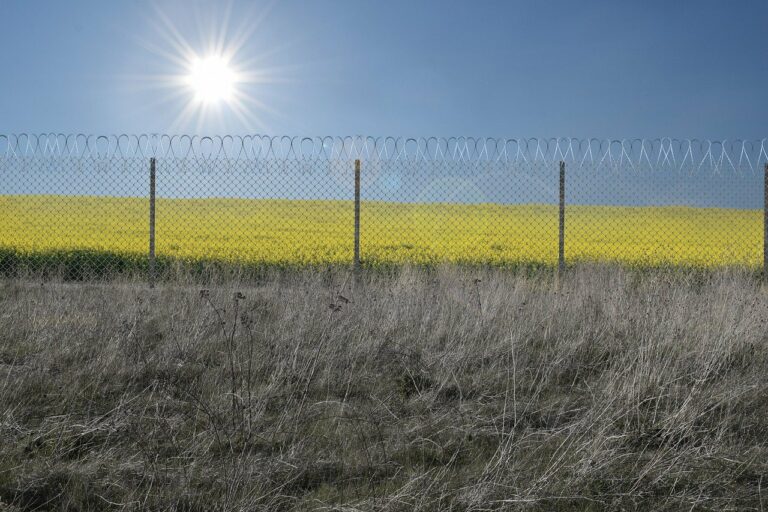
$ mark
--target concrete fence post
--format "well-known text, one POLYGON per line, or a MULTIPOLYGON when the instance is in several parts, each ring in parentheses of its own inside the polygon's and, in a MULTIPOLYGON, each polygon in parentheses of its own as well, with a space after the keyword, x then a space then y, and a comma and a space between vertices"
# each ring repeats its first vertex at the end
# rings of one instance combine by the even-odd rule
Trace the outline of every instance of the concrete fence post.
POLYGON ((354 269, 359 271, 360 267, 360 177, 361 167, 360 160, 356 158, 354 165, 354 185, 355 189, 354 194, 354 269))
POLYGON ((559 233, 558 256, 558 275, 563 273, 565 266, 565 207, 565 162, 560 160, 559 167, 559 233))
POLYGON ((150 159, 150 179, 149 202, 149 284, 150 288, 154 288, 156 277, 155 240, 155 213, 156 191, 156 160, 154 157, 150 159))

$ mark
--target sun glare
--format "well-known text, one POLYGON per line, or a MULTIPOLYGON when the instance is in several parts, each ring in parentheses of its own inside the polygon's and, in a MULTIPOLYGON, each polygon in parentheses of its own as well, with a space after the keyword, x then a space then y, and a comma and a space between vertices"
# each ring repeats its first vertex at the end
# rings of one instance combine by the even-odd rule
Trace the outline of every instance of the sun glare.
POLYGON ((232 101, 237 77, 223 56, 214 55, 203 58, 196 58, 192 61, 187 81, 193 92, 197 101, 206 104, 213 104, 232 101))
POLYGON ((236 122, 249 131, 265 129, 259 115, 263 112, 275 113, 263 99, 264 94, 270 94, 269 85, 284 80, 279 75, 284 68, 268 66, 274 50, 261 51, 264 45, 255 40, 257 30, 265 15, 260 11, 246 11, 238 16, 239 24, 232 27, 232 3, 225 0, 209 4, 211 9, 186 9, 186 3, 182 2, 184 8, 169 14, 157 7, 153 12, 153 21, 156 31, 150 39, 141 41, 142 45, 159 58, 155 73, 138 77, 150 86, 163 89, 166 93, 159 97, 159 103, 168 103, 179 109, 171 124, 172 130, 197 131, 210 130, 214 128, 230 130, 236 122), (196 35, 192 29, 193 21, 199 31, 196 35), (200 20, 208 20, 200 25, 200 20))

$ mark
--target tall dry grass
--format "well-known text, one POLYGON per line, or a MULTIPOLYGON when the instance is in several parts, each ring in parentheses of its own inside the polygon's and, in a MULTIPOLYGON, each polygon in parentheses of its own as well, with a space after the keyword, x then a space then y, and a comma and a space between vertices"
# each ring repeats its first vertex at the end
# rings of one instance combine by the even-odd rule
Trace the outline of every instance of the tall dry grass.
POLYGON ((569 272, 557 287, 550 276, 445 268, 430 272, 411 269, 356 278, 344 272, 274 274, 258 282, 221 284, 205 289, 191 284, 161 285, 154 292, 130 281, 94 284, 6 281, 0 287, 0 510, 621 510, 764 510, 768 477, 768 296, 751 274, 732 270, 709 274, 659 272, 640 274, 614 268, 580 267, 569 272))

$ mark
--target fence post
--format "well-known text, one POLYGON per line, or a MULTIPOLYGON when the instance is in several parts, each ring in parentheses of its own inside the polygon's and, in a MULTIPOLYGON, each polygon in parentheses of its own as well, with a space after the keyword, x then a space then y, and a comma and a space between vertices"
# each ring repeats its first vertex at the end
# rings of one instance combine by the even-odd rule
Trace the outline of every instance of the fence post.
POLYGON ((150 178, 149 211, 149 284, 150 288, 154 288, 155 284, 156 274, 155 247, 155 211, 156 189, 156 160, 153 156, 150 160, 150 178))
POLYGON ((361 167, 360 160, 356 158, 354 171, 355 173, 354 180, 355 184, 354 225, 354 268, 356 271, 360 269, 360 177, 361 167))
POLYGON ((565 162, 560 160, 559 167, 559 235, 558 258, 558 275, 563 273, 565 266, 565 253, 564 249, 565 237, 565 162))
POLYGON ((764 220, 763 259, 763 280, 768 282, 768 163, 766 163, 764 170, 764 215, 763 222, 764 220))

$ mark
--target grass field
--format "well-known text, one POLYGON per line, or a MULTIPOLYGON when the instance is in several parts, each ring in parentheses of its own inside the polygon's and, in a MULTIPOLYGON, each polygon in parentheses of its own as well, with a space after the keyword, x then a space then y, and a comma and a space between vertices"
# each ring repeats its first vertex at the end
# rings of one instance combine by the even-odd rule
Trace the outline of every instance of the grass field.
POLYGON ((0 511, 119 511, 437 511, 760 511, 768 509, 768 346, 765 339, 768 296, 751 274, 738 268, 704 274, 679 271, 640 272, 582 265, 565 274, 557 287, 551 274, 527 275, 491 269, 441 267, 435 271, 405 268, 389 273, 366 273, 356 281, 347 270, 296 273, 277 271, 257 284, 233 281, 214 288, 161 283, 153 292, 140 282, 73 283, 0 280, 0 511))
MULTIPOLYGON (((218 199, 159 199, 157 203, 157 255, 164 261, 209 261, 261 265, 347 264, 352 260, 353 234, 353 203, 341 201, 218 199)), ((372 267, 405 262, 424 264, 443 262, 501 265, 553 265, 557 259, 558 212, 556 205, 418 204, 363 202, 361 217, 361 252, 365 264, 372 267)), ((566 215, 566 256, 569 262, 588 260, 612 260, 632 265, 655 266, 675 265, 708 267, 730 265, 758 266, 762 253, 762 211, 755 210, 673 207, 625 207, 568 205, 566 215)), ((105 261, 124 266, 145 265, 148 242, 148 203, 147 199, 64 196, 0 196, 0 246, 5 262, 31 262, 38 265, 103 257, 105 261)))

